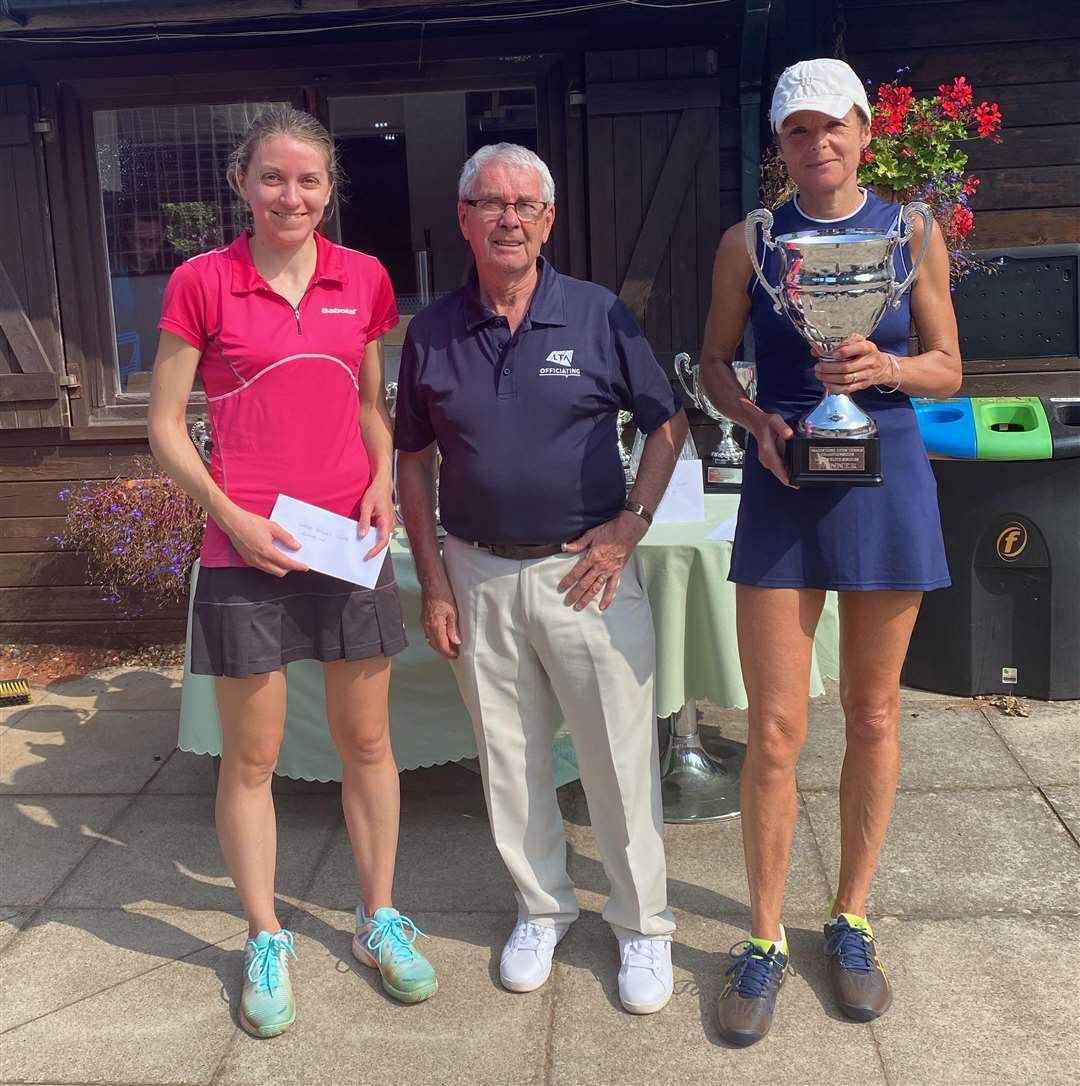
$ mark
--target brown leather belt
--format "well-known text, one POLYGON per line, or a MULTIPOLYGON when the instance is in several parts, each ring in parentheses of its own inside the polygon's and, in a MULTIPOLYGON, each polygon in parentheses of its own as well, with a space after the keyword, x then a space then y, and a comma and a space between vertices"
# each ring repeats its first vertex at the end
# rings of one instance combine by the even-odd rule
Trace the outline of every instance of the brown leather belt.
POLYGON ((564 545, 560 543, 532 544, 495 544, 479 542, 471 542, 470 546, 487 551, 493 555, 501 558, 518 561, 524 561, 544 558, 562 553, 564 545))

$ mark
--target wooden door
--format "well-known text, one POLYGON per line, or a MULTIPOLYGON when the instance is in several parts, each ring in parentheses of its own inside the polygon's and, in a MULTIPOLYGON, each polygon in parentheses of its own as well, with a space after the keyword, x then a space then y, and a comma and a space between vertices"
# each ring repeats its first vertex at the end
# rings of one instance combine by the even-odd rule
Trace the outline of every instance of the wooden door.
POLYGON ((657 355, 668 368, 674 353, 685 350, 697 357, 707 312, 713 256, 723 230, 739 218, 739 146, 737 58, 721 59, 718 51, 704 46, 591 54, 587 59, 586 91, 590 261, 591 278, 618 293, 639 319, 657 355))
POLYGON ((0 86, 0 191, 8 194, 8 206, 17 209, 17 214, 0 216, 0 429, 56 427, 66 422, 66 406, 61 397, 62 358, 51 230, 41 140, 33 125, 38 121, 37 93, 31 86, 0 86))

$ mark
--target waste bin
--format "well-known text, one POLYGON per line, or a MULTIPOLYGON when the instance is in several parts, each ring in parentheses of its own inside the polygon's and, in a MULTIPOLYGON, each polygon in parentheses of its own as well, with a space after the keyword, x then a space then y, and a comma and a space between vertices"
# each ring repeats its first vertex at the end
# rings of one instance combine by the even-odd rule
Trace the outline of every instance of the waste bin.
MULTIPOLYGON (((961 458, 932 458, 952 587, 925 594, 901 678, 907 685, 957 695, 1008 693, 1046 699, 1080 698, 1080 398, 1041 401, 1027 397, 974 399, 970 406, 976 454, 961 458)), ((937 406, 955 410, 959 417, 932 416, 933 405, 917 404, 921 430, 932 454, 945 445, 971 449, 963 434, 968 412, 950 400, 937 406)))

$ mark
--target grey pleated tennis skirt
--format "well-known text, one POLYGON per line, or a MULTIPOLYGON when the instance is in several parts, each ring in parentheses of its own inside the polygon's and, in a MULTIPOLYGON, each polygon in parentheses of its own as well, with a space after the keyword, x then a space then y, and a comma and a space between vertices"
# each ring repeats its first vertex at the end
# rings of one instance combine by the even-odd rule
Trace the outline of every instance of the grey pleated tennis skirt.
POLYGON ((201 567, 196 585, 192 619, 190 668, 193 673, 233 677, 244 677, 274 671, 291 662, 307 659, 322 661, 353 660, 397 654, 407 646, 398 588, 389 554, 373 590, 312 571, 292 572, 281 578, 251 567, 201 567))

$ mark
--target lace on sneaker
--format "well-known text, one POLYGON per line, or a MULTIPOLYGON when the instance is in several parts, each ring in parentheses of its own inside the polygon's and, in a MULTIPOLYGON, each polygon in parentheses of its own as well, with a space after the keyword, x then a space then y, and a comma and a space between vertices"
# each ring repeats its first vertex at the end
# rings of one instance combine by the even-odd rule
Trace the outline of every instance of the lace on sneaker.
POLYGON ((253 954, 247 968, 247 977, 256 987, 257 991, 266 991, 271 992, 280 985, 280 975, 282 959, 290 955, 295 959, 297 955, 294 949, 292 933, 284 929, 270 937, 264 946, 255 945, 253 954))
POLYGON ((733 975, 732 992, 747 998, 761 998, 765 996, 770 979, 776 969, 782 971, 783 967, 777 957, 775 949, 765 952, 748 940, 736 944, 730 949, 729 953, 733 960, 725 975, 733 975), (744 948, 738 953, 740 947, 744 948))
POLYGON ((383 951, 388 949, 392 960, 399 963, 411 960, 418 955, 412 945, 418 935, 428 938, 409 917, 399 914, 390 918, 379 921, 370 918, 373 927, 365 942, 366 946, 381 963, 383 951))
POLYGON ((659 977, 659 971, 663 965, 662 951, 659 940, 653 939, 631 939, 625 945, 625 964, 630 968, 642 968, 650 970, 654 975, 659 977))
POLYGON ((542 947, 550 929, 527 921, 518 923, 511 936, 509 948, 510 952, 525 951, 539 951, 542 947))
POLYGON ((829 924, 831 930, 823 946, 825 955, 838 956, 842 969, 863 973, 869 973, 874 969, 873 936, 865 930, 851 927, 846 923, 829 924))

